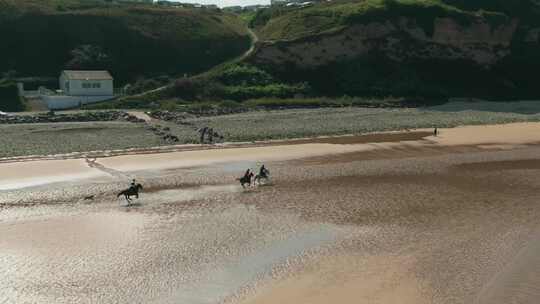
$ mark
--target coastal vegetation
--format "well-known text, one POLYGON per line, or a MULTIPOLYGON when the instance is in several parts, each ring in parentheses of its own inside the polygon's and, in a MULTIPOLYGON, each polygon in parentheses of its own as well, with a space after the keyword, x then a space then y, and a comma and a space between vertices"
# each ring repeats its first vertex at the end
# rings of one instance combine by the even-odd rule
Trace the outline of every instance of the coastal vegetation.
POLYGON ((50 76, 57 77, 62 69, 109 69, 115 77, 116 85, 133 82, 142 77, 173 76, 188 75, 206 70, 215 65, 241 54, 249 48, 250 40, 242 21, 234 15, 211 9, 179 8, 170 8, 132 3, 115 3, 107 1, 87 0, 0 0, 0 35, 2 39, 0 46, 0 72, 14 70, 21 76, 50 76))
POLYGON ((251 21, 250 25, 258 30, 262 40, 293 40, 321 34, 335 32, 355 24, 368 24, 374 22, 396 21, 397 19, 406 17, 414 19, 428 35, 433 33, 434 22, 436 18, 451 18, 457 20, 462 24, 467 25, 477 20, 479 16, 485 17, 487 21, 495 23, 503 21, 509 17, 503 12, 496 10, 501 7, 497 5, 462 5, 457 1, 425 0, 367 0, 363 1, 339 1, 319 4, 306 8, 288 7, 290 8, 276 7, 259 11, 251 21), (486 7, 493 8, 485 11, 486 7))
MULTIPOLYGON (((63 69, 106 69, 113 72, 116 86, 122 86, 127 97, 87 107, 91 109, 131 108, 176 110, 202 114, 208 113, 219 114, 264 109, 358 106, 377 107, 406 107, 438 104, 456 96, 475 97, 494 100, 534 99, 538 97, 536 75, 540 67, 540 5, 534 0, 505 1, 421 0, 371 0, 355 1, 343 0, 316 3, 305 7, 274 6, 254 12, 235 13, 207 8, 179 8, 99 0, 84 1, 80 0, 0 0, 0 33, 4 40, 0 47, 0 56, 11 60, 0 60, 0 72, 15 72, 18 79, 52 79, 63 69), (253 52, 247 52, 251 39, 246 24, 256 32, 259 40, 253 52)), ((25 86, 35 89, 38 82, 26 81, 25 86)))
POLYGON ((249 61, 285 82, 306 81, 315 96, 360 96, 379 97, 394 96, 431 98, 438 99, 456 96, 465 96, 504 100, 512 99, 537 98, 539 94, 535 78, 540 66, 540 40, 538 35, 540 26, 540 3, 532 0, 504 1, 422 0, 379 0, 349 1, 345 0, 320 3, 307 7, 274 7, 260 11, 251 19, 250 24, 257 32, 262 43, 249 61))
POLYGON ((15 83, 7 80, 0 79, 0 111, 16 112, 22 111, 26 108, 22 99, 19 95, 17 87, 15 83))

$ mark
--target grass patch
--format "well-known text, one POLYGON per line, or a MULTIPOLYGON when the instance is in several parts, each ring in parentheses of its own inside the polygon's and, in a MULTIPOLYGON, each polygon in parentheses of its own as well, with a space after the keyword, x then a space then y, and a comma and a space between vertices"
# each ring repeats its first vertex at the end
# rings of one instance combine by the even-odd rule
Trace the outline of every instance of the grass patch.
POLYGON ((44 155, 101 150, 139 148, 163 145, 164 143, 161 139, 145 129, 142 125, 124 122, 89 122, 87 123, 57 123, 35 124, 0 125, 0 157, 32 155, 44 155))

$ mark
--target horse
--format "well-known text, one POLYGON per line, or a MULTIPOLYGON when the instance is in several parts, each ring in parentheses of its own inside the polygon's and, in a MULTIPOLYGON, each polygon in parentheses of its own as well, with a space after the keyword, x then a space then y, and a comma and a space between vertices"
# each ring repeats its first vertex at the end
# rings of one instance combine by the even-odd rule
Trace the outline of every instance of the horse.
POLYGON ((245 184, 249 184, 247 185, 251 186, 251 182, 253 175, 253 173, 251 173, 247 176, 244 176, 240 178, 236 179, 241 182, 240 183, 243 188, 245 188, 245 184))
POLYGON ((135 196, 138 200, 139 196, 139 191, 143 189, 143 186, 140 184, 136 184, 136 185, 129 188, 118 193, 117 197, 119 197, 123 194, 129 205, 132 201, 131 196, 135 196))
POLYGON ((269 181, 270 177, 270 173, 269 170, 266 169, 265 172, 260 173, 262 174, 257 174, 254 179, 254 182, 258 182, 256 183, 260 184, 261 180, 269 181))

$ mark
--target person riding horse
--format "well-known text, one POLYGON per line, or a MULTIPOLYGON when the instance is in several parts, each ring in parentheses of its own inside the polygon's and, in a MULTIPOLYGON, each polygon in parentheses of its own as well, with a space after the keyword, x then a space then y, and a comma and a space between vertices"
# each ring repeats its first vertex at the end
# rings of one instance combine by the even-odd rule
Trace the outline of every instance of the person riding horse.
POLYGON ((139 196, 139 191, 143 189, 142 185, 140 183, 136 183, 136 181, 134 178, 131 183, 129 188, 118 193, 117 197, 119 197, 123 195, 128 202, 128 204, 130 204, 132 200, 131 201, 131 196, 135 196, 138 200, 139 196))
POLYGON ((263 164, 261 168, 260 167, 259 176, 263 178, 267 178, 269 173, 269 172, 266 168, 264 164, 263 164))
POLYGON ((255 178, 254 180, 259 183, 260 183, 260 180, 263 179, 268 180, 269 178, 270 171, 266 168, 264 164, 260 167, 259 173, 255 178))
POLYGON ((254 175, 251 171, 252 170, 248 169, 247 170, 244 175, 244 176, 238 179, 243 187, 245 188, 245 184, 247 184, 250 186, 251 186, 251 182, 254 175))
POLYGON ((133 190, 134 189, 136 188, 136 181, 137 180, 133 179, 130 185, 129 189, 133 190))

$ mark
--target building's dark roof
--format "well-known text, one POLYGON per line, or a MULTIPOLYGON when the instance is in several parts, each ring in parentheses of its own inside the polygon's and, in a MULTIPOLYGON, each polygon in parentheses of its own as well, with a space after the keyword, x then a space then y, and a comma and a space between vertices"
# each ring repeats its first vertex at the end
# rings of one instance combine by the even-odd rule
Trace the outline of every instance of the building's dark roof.
POLYGON ((109 72, 107 71, 82 71, 68 70, 64 70, 63 72, 66 76, 68 79, 77 80, 112 80, 113 78, 109 72))

